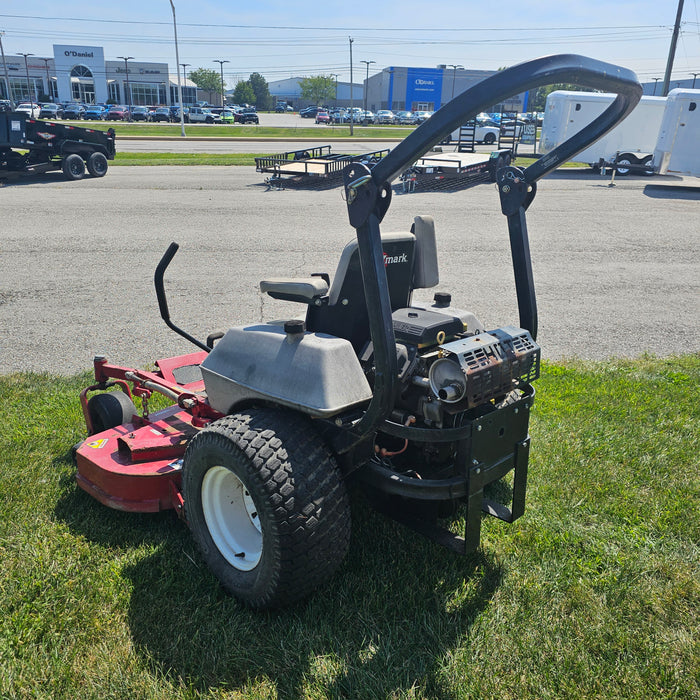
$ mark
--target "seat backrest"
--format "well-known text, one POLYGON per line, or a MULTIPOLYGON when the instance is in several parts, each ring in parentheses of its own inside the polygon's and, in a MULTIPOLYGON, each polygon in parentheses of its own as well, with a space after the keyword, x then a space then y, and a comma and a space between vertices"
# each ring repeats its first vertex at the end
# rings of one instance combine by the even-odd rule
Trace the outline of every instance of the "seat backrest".
MULTIPOLYGON (((368 314, 363 285, 358 243, 354 240, 346 245, 343 251, 334 277, 330 286, 327 305, 319 306, 310 305, 307 310, 306 325, 309 331, 326 333, 349 340, 358 354, 370 338, 368 314)), ((415 247, 415 237, 411 232, 382 234, 382 245, 392 310, 404 307, 408 304, 411 296, 415 247)))
POLYGON ((439 284, 439 274, 434 219, 428 216, 416 216, 411 230, 414 234, 416 239, 413 281, 413 289, 431 288, 439 284))
MULTIPOLYGON (((353 240, 344 248, 328 294, 328 304, 323 306, 308 306, 306 324, 309 331, 326 333, 345 338, 351 342, 358 354, 369 339, 369 324, 357 241, 353 240)), ((392 311, 409 306, 413 289, 432 287, 439 283, 434 225, 432 217, 415 217, 411 232, 382 233, 382 246, 392 311)))

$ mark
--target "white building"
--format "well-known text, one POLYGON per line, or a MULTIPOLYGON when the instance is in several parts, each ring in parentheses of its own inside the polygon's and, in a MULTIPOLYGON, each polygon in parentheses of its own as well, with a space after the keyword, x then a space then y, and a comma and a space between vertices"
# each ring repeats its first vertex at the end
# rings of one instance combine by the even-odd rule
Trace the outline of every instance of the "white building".
MULTIPOLYGON (((298 82, 304 79, 303 77, 291 77, 286 79, 274 81, 268 83, 268 88, 271 95, 278 100, 285 101, 297 109, 308 106, 309 101, 301 99, 301 88, 298 82)), ((355 106, 360 106, 364 95, 362 84, 352 83, 352 95, 351 92, 351 83, 347 82, 336 82, 336 99, 330 101, 330 106, 349 106, 353 102, 355 106)))
MULTIPOLYGON (((66 45, 54 45, 54 56, 48 59, 29 55, 26 59, 22 56, 5 56, 5 65, 0 65, 0 99, 12 99, 17 102, 44 97, 60 102, 107 103, 128 103, 134 105, 169 105, 179 103, 177 74, 170 74, 168 64, 139 62, 131 58, 105 61, 102 47, 66 45)), ((181 76, 184 104, 193 104, 196 100, 196 84, 181 76)))

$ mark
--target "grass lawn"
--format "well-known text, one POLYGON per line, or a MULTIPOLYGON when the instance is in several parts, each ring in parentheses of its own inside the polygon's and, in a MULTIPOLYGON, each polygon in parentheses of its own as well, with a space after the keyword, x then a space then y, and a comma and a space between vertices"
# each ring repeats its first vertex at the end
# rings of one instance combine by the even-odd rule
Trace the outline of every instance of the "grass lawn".
MULTIPOLYGON (((299 126, 287 127, 276 127, 251 125, 206 125, 194 124, 185 126, 186 136, 213 137, 250 137, 273 138, 296 138, 303 137, 339 139, 351 137, 349 125, 332 125, 321 128, 308 125, 307 120, 301 120, 299 126)), ((95 121, 77 121, 69 123, 82 127, 105 131, 111 127, 115 129, 118 144, 119 136, 162 136, 181 137, 181 124, 138 123, 95 121)), ((369 126, 365 127, 355 125, 353 138, 405 138, 415 127, 369 126)))
POLYGON ((0 698, 132 699, 383 698, 509 699, 576 698, 700 698, 700 481, 698 462, 700 355, 547 365, 537 385, 538 395, 530 427, 533 439, 527 511, 513 526, 485 519, 480 552, 460 558, 372 512, 360 496, 354 500, 352 545, 349 556, 332 582, 304 603, 278 613, 252 613, 224 594, 203 564, 185 526, 170 513, 142 515, 109 510, 75 487, 69 449, 85 436, 77 394, 89 381, 89 375, 69 379, 30 374, 1 376, 0 443, 4 460, 0 475, 0 698))

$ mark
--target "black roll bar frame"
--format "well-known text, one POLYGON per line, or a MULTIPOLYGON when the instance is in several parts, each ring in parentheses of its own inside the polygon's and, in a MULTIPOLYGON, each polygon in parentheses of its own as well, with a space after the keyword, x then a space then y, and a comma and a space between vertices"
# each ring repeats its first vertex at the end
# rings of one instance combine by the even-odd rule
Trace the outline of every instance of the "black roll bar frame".
POLYGON ((525 216, 525 212, 534 199, 538 180, 611 130, 633 110, 643 93, 635 73, 622 67, 575 54, 547 56, 521 63, 489 77, 454 98, 414 131, 371 169, 357 162, 344 170, 344 185, 350 223, 356 230, 371 337, 374 346, 375 380, 372 399, 361 418, 336 435, 332 444, 337 453, 344 453, 373 435, 383 422, 387 423, 398 388, 398 372, 389 292, 384 268, 380 226, 391 200, 391 181, 451 132, 490 106, 520 92, 553 83, 564 82, 617 93, 617 97, 604 112, 571 138, 525 169, 509 166, 498 170, 497 179, 502 211, 507 218, 521 327, 528 329, 535 338, 537 330, 537 310, 525 216))

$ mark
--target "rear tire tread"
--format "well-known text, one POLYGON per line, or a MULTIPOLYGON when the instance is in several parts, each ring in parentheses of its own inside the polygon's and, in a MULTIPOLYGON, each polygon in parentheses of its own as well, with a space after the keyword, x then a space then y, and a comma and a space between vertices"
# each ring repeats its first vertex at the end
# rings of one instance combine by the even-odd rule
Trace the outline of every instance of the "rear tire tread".
MULTIPOLYGON (((264 537, 263 557, 270 557, 265 548, 273 548, 271 555, 276 561, 272 580, 259 591, 246 595, 235 580, 241 576, 221 556, 211 539, 192 529, 207 562, 224 586, 235 596, 254 608, 282 607, 303 598, 331 577, 344 558, 349 545, 350 523, 348 498, 335 461, 309 421, 304 417, 287 411, 250 409, 246 412, 223 417, 193 439, 188 448, 183 469, 183 489, 188 520, 201 518, 201 506, 193 508, 190 493, 196 492, 197 469, 192 473, 188 468, 188 456, 203 447, 230 450, 231 442, 249 460, 246 478, 251 493, 264 494, 272 518, 271 527, 277 531, 272 537, 264 537)), ((262 511, 266 504, 257 504, 262 511)))

